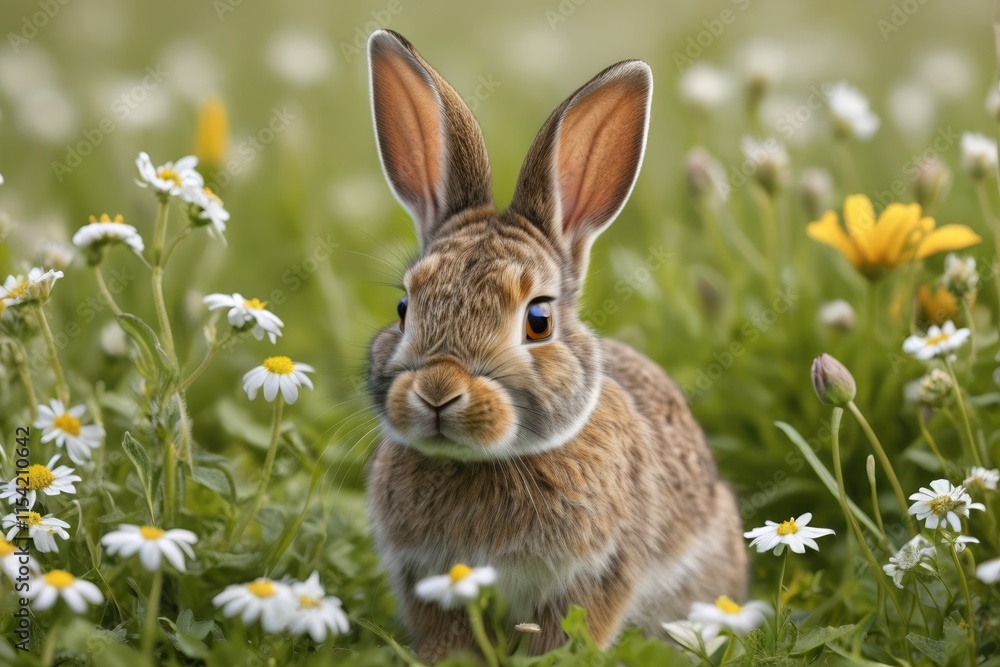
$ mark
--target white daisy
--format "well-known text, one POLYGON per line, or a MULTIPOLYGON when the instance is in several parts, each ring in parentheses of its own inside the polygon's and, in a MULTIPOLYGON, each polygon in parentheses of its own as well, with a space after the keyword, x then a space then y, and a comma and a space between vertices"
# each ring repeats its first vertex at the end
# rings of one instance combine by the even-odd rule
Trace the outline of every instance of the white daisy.
POLYGON ((72 263, 75 256, 75 252, 71 246, 54 240, 45 240, 40 248, 38 254, 39 262, 42 267, 58 270, 63 270, 69 267, 72 263))
POLYGON ((78 405, 67 410, 59 399, 52 399, 49 405, 39 405, 38 410, 39 419, 34 423, 36 427, 43 429, 41 443, 54 441, 58 447, 65 447, 70 459, 77 464, 83 464, 91 458, 93 449, 99 447, 105 436, 105 429, 98 425, 83 425, 80 419, 86 411, 85 405, 78 405))
POLYGON ((943 532, 942 541, 949 546, 953 547, 957 553, 963 552, 969 544, 980 544, 979 539, 971 536, 945 532, 943 532))
POLYGON ((820 306, 818 313, 819 320, 824 325, 836 329, 844 331, 850 331, 854 329, 856 322, 856 314, 851 304, 845 300, 840 299, 824 303, 820 306))
POLYGON ((893 579, 894 584, 899 588, 903 588, 902 580, 905 574, 924 564, 927 560, 933 560, 936 556, 936 551, 934 545, 922 535, 917 535, 901 547, 896 555, 889 558, 889 563, 883 566, 884 572, 893 579))
POLYGON ((6 307, 34 301, 39 301, 43 302, 47 300, 56 281, 64 276, 63 271, 49 270, 36 267, 30 269, 27 276, 20 276, 8 275, 0 289, 0 300, 6 307))
POLYGON ((196 157, 191 155, 182 158, 174 162, 168 162, 158 167, 154 167, 148 154, 142 151, 136 159, 136 164, 141 180, 134 181, 141 187, 150 187, 156 194, 175 196, 179 196, 184 200, 189 202, 194 188, 200 188, 204 186, 203 178, 196 169, 198 161, 196 157))
POLYGON ((926 521, 925 526, 932 531, 940 526, 949 525, 955 532, 961 532, 962 528, 960 516, 969 517, 969 509, 985 510, 985 506, 981 503, 974 503, 963 486, 953 486, 947 479, 939 479, 931 482, 930 488, 922 487, 919 492, 912 494, 908 499, 917 501, 908 509, 909 513, 921 521, 926 521))
POLYGON ((979 283, 979 275, 976 269, 976 259, 972 257, 962 257, 954 253, 949 253, 946 257, 942 282, 945 287, 954 294, 963 295, 977 290, 979 283))
POLYGON ((876 133, 880 125, 880 118, 871 111, 869 100, 858 90, 845 82, 839 82, 830 86, 828 94, 828 103, 832 114, 836 122, 838 131, 844 132, 861 140, 868 140, 876 133))
POLYGON ((224 615, 228 618, 239 614, 244 624, 250 627, 260 619, 263 630, 270 633, 280 632, 285 627, 295 612, 296 602, 288 585, 262 577, 245 584, 231 585, 213 598, 212 602, 217 607, 221 607, 224 615))
POLYGON ((319 580, 319 573, 314 571, 306 581, 291 583, 291 592, 295 599, 297 606, 287 628, 291 633, 298 636, 308 633, 316 643, 326 639, 329 634, 344 634, 349 631, 350 625, 339 598, 327 595, 319 580))
POLYGON ((980 563, 976 569, 976 577, 986 584, 993 584, 1000 580, 1000 557, 980 563))
POLYGON ((760 626, 764 621, 764 615, 770 613, 770 608, 766 603, 758 601, 751 601, 741 605, 737 603, 727 596, 720 596, 714 603, 694 602, 688 616, 688 620, 703 625, 705 635, 717 635, 721 630, 725 629, 739 635, 745 634, 760 626))
POLYGON ((283 321, 270 311, 266 310, 267 302, 256 298, 246 299, 238 293, 230 295, 215 293, 204 296, 204 303, 211 310, 229 308, 227 318, 231 326, 236 329, 241 329, 252 324, 251 333, 256 340, 262 340, 266 334, 272 343, 276 343, 277 336, 282 336, 283 321))
POLYGON ((191 190, 190 199, 195 211, 192 221, 197 225, 208 225, 208 234, 225 242, 226 224, 229 220, 229 213, 222 204, 222 199, 208 187, 204 187, 191 190))
POLYGON ((994 172, 998 165, 998 148, 995 140, 982 134, 969 132, 964 132, 961 139, 961 158, 963 167, 975 178, 981 178, 994 172))
POLYGON ((1000 479, 1000 470, 995 468, 991 469, 977 466, 973 466, 968 471, 968 476, 963 482, 963 486, 967 489, 981 488, 988 490, 996 490, 1000 479))
POLYGON ((37 563, 30 554, 30 547, 26 542, 19 546, 0 537, 0 568, 7 576, 13 582, 19 578, 27 577, 30 572, 37 571, 37 563))
POLYGON ((723 70, 702 62, 698 62, 691 65, 680 77, 678 81, 681 99, 699 109, 706 109, 720 106, 729 100, 735 90, 731 76, 723 70))
POLYGON ((769 520, 765 522, 765 526, 756 528, 743 534, 745 538, 752 539, 750 546, 755 547, 761 553, 773 550, 775 555, 781 555, 786 544, 795 553, 804 553, 806 546, 818 551, 818 547, 814 538, 835 534, 835 530, 822 528, 808 527, 812 517, 812 513, 805 513, 796 519, 792 518, 779 524, 769 520))
POLYGON ((726 637, 711 633, 709 628, 700 623, 696 623, 689 620, 662 623, 662 626, 670 638, 680 646, 686 652, 698 656, 712 656, 726 641, 726 637))
POLYGON ((80 228, 74 235, 72 241, 79 248, 99 248, 109 244, 123 243, 130 247, 136 254, 141 254, 144 250, 144 243, 142 238, 135 227, 124 223, 123 217, 119 214, 111 218, 105 213, 98 217, 90 216, 88 224, 80 228))
POLYGON ((32 602, 31 607, 37 611, 42 611, 52 608, 61 597, 74 612, 81 614, 87 612, 88 602, 95 605, 104 602, 104 597, 99 588, 92 583, 75 577, 65 570, 52 570, 30 580, 29 589, 25 594, 32 602))
POLYGON ((788 169, 789 157, 784 145, 774 138, 759 139, 748 135, 743 137, 741 145, 745 157, 754 167, 754 177, 770 192, 787 182, 789 175, 788 169))
POLYGON ((970 329, 966 328, 957 329, 954 323, 950 319, 941 327, 932 324, 928 330, 926 336, 911 335, 904 341, 903 350, 920 360, 928 360, 940 354, 945 353, 963 346, 970 336, 970 329))
POLYGON ((82 478, 77 475, 73 474, 75 469, 64 465, 55 466, 61 456, 57 454, 50 459, 46 465, 34 464, 19 472, 18 476, 7 482, 0 491, 0 498, 14 504, 23 496, 27 502, 26 509, 32 509, 40 492, 48 496, 58 495, 62 493, 76 493, 75 482, 81 482, 82 478))
POLYGON ((295 402, 298 396, 298 386, 304 386, 313 389, 312 381, 304 374, 314 372, 314 368, 304 363, 293 362, 288 356, 273 356, 264 360, 263 364, 246 373, 243 378, 243 388, 250 400, 254 399, 262 387, 266 401, 273 401, 280 390, 286 402, 290 404, 295 402))
POLYGON ((428 601, 435 602, 445 609, 461 607, 463 603, 477 599, 479 595, 481 587, 492 585, 496 581, 497 575, 495 570, 491 567, 471 568, 463 564, 455 564, 447 574, 431 576, 417 582, 414 590, 417 597, 428 601))
POLYGON ((137 553, 144 568, 150 572, 161 570, 163 556, 179 571, 186 572, 184 555, 193 560, 195 556, 191 546, 198 541, 198 537, 191 531, 180 529, 163 530, 155 527, 120 524, 117 530, 108 533, 102 537, 101 541, 110 555, 119 555, 127 558, 137 553))
POLYGON ((26 530, 33 544, 33 549, 41 553, 58 552, 58 545, 55 538, 68 539, 70 534, 65 530, 70 528, 70 524, 55 517, 51 514, 43 515, 32 511, 11 513, 3 517, 2 526, 6 533, 6 540, 13 540, 17 535, 26 530))

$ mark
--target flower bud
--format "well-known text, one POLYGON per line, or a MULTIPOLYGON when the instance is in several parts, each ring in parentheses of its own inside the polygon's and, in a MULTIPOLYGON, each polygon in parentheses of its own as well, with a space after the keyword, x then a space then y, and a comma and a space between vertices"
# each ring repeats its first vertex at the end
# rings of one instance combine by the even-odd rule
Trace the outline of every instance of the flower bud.
POLYGON ((810 220, 819 220, 824 213, 832 208, 833 194, 833 183, 830 174, 825 170, 817 168, 811 168, 804 170, 799 180, 798 187, 800 200, 810 220))
POLYGON ((946 164, 937 157, 921 161, 917 166, 914 181, 914 196, 918 204, 925 210, 932 208, 946 196, 951 184, 951 174, 946 164))
POLYGON ((788 179, 788 166, 789 158, 785 147, 774 138, 758 140, 746 135, 742 141, 742 149, 746 160, 754 166, 753 176, 769 195, 774 196, 781 187, 788 179))
POLYGON ((846 332, 854 329, 856 322, 856 315, 854 310, 850 303, 842 299, 833 301, 822 304, 819 310, 819 319, 822 324, 830 328, 846 332))
POLYGON ((814 360, 812 367, 812 380, 815 392, 822 403, 835 406, 842 406, 852 401, 856 394, 856 383, 853 377, 844 365, 828 354, 822 354, 814 360))
POLYGON ((940 408, 947 407, 951 402, 954 392, 954 384, 949 374, 941 369, 935 368, 921 378, 919 385, 919 399, 922 404, 931 408, 940 408))
POLYGON ((971 293, 977 292, 979 281, 979 275, 976 269, 976 261, 974 257, 967 257, 963 258, 954 253, 949 253, 946 258, 942 283, 951 294, 960 299, 971 293))
POLYGON ((715 205, 727 201, 729 193, 729 186, 723 169, 704 148, 696 147, 687 156, 685 162, 685 174, 689 190, 693 198, 697 202, 715 205))
POLYGON ((997 144, 995 140, 982 134, 967 132, 962 134, 961 143, 961 158, 963 166, 975 180, 981 180, 993 174, 998 166, 998 153, 997 144))

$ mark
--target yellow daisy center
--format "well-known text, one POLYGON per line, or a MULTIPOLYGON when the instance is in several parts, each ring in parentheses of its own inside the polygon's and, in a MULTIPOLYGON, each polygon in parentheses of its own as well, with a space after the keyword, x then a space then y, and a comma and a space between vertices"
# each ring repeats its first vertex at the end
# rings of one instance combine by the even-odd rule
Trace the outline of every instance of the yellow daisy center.
POLYGON ((163 530, 152 526, 142 526, 139 531, 140 535, 147 540, 157 540, 165 534, 163 530))
POLYGON ((723 595, 717 598, 715 604, 719 609, 728 614, 738 614, 742 609, 742 607, 728 596, 723 595))
POLYGON ((8 557, 16 551, 16 547, 12 544, 1 537, 0 538, 0 559, 8 557))
POLYGON ((157 176, 162 180, 175 182, 179 186, 183 185, 181 179, 174 169, 170 168, 162 168, 157 171, 157 176))
POLYGON ((271 373, 283 375, 291 374, 294 370, 294 365, 291 359, 286 356, 275 356, 264 359, 263 367, 271 373))
POLYGON ((455 564, 450 570, 448 574, 453 584, 458 583, 472 573, 472 569, 466 565, 462 564, 455 564))
POLYGON ((251 299, 244 301, 244 307, 259 310, 264 310, 268 303, 267 301, 262 301, 255 297, 251 299))
POLYGON ((29 511, 24 514, 23 523, 29 526, 37 526, 41 525, 42 521, 42 516, 38 513, 29 511))
POLYGON ((125 220, 121 214, 117 214, 112 218, 107 213, 103 213, 98 217, 91 215, 88 220, 91 224, 98 223, 110 223, 123 224, 125 220))
POLYGON ((25 488, 34 491, 43 490, 49 488, 55 480, 55 476, 46 466, 39 464, 35 464, 28 467, 26 473, 21 475, 27 479, 25 488))
POLYGON ((12 299, 21 299, 26 296, 29 283, 26 279, 9 291, 5 298, 12 299))
POLYGON ((81 429, 81 423, 79 419, 67 413, 65 413, 53 419, 53 427, 73 436, 79 436, 81 429))
POLYGON ((301 595, 299 599, 299 603, 302 608, 308 609, 312 609, 320 607, 322 603, 322 599, 305 595, 301 595))
POLYGON ((790 519, 781 523, 778 527, 776 533, 781 536, 798 533, 799 527, 793 518, 790 519))
POLYGON ((276 593, 276 589, 271 581, 265 578, 261 578, 247 585, 247 590, 256 597, 263 598, 268 598, 272 596, 276 593))
POLYGON ((957 504, 949 495, 941 495, 930 501, 929 506, 932 512, 937 515, 942 516, 953 510, 957 504))
POLYGON ((945 333, 942 333, 938 335, 931 338, 928 338, 924 341, 926 345, 935 345, 945 341, 949 338, 949 334, 945 333))
POLYGON ((74 576, 65 570, 57 570, 59 569, 43 574, 43 577, 49 585, 59 589, 67 588, 72 586, 76 580, 74 576))

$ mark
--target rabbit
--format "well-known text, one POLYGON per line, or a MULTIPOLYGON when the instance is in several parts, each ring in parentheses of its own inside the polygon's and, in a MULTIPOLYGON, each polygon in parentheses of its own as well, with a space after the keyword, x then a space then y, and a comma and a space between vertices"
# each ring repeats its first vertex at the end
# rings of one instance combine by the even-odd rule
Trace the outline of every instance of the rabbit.
POLYGON ((588 630, 597 645, 610 646, 627 625, 657 634, 663 622, 686 616, 692 602, 745 597, 747 565, 741 522, 733 493, 719 480, 711 452, 679 389, 655 363, 622 343, 602 339, 581 322, 577 312, 592 243, 619 214, 634 187, 645 148, 652 92, 652 70, 641 60, 622 61, 604 70, 555 108, 529 149, 508 208, 499 212, 493 201, 490 166, 480 127, 462 97, 396 32, 380 29, 368 39, 371 102, 378 154, 390 188, 416 224, 420 256, 405 272, 398 320, 373 336, 366 370, 369 392, 383 430, 368 470, 368 501, 375 545, 399 603, 400 617, 422 661, 437 662, 452 652, 477 650, 463 609, 447 609, 414 595, 415 583, 459 564, 495 567, 498 596, 505 601, 507 628, 524 621, 540 625, 530 650, 543 653, 567 641, 560 622, 572 604, 585 607, 588 630))

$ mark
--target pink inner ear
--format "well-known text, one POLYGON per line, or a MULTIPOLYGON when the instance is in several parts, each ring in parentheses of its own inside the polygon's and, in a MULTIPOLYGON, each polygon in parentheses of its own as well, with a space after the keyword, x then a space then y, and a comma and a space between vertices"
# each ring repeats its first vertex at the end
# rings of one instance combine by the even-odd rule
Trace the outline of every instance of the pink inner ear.
POLYGON ((386 48, 373 55, 372 67, 374 112, 384 167, 398 195, 419 218, 430 219, 439 204, 437 195, 441 177, 443 146, 440 110, 437 98, 430 84, 405 55, 392 48, 386 48))
POLYGON ((623 204, 633 183, 641 155, 645 129, 648 89, 632 78, 624 77, 601 86, 574 103, 566 113, 560 124, 556 165, 562 211, 562 231, 573 238, 598 232, 607 224, 623 204))

